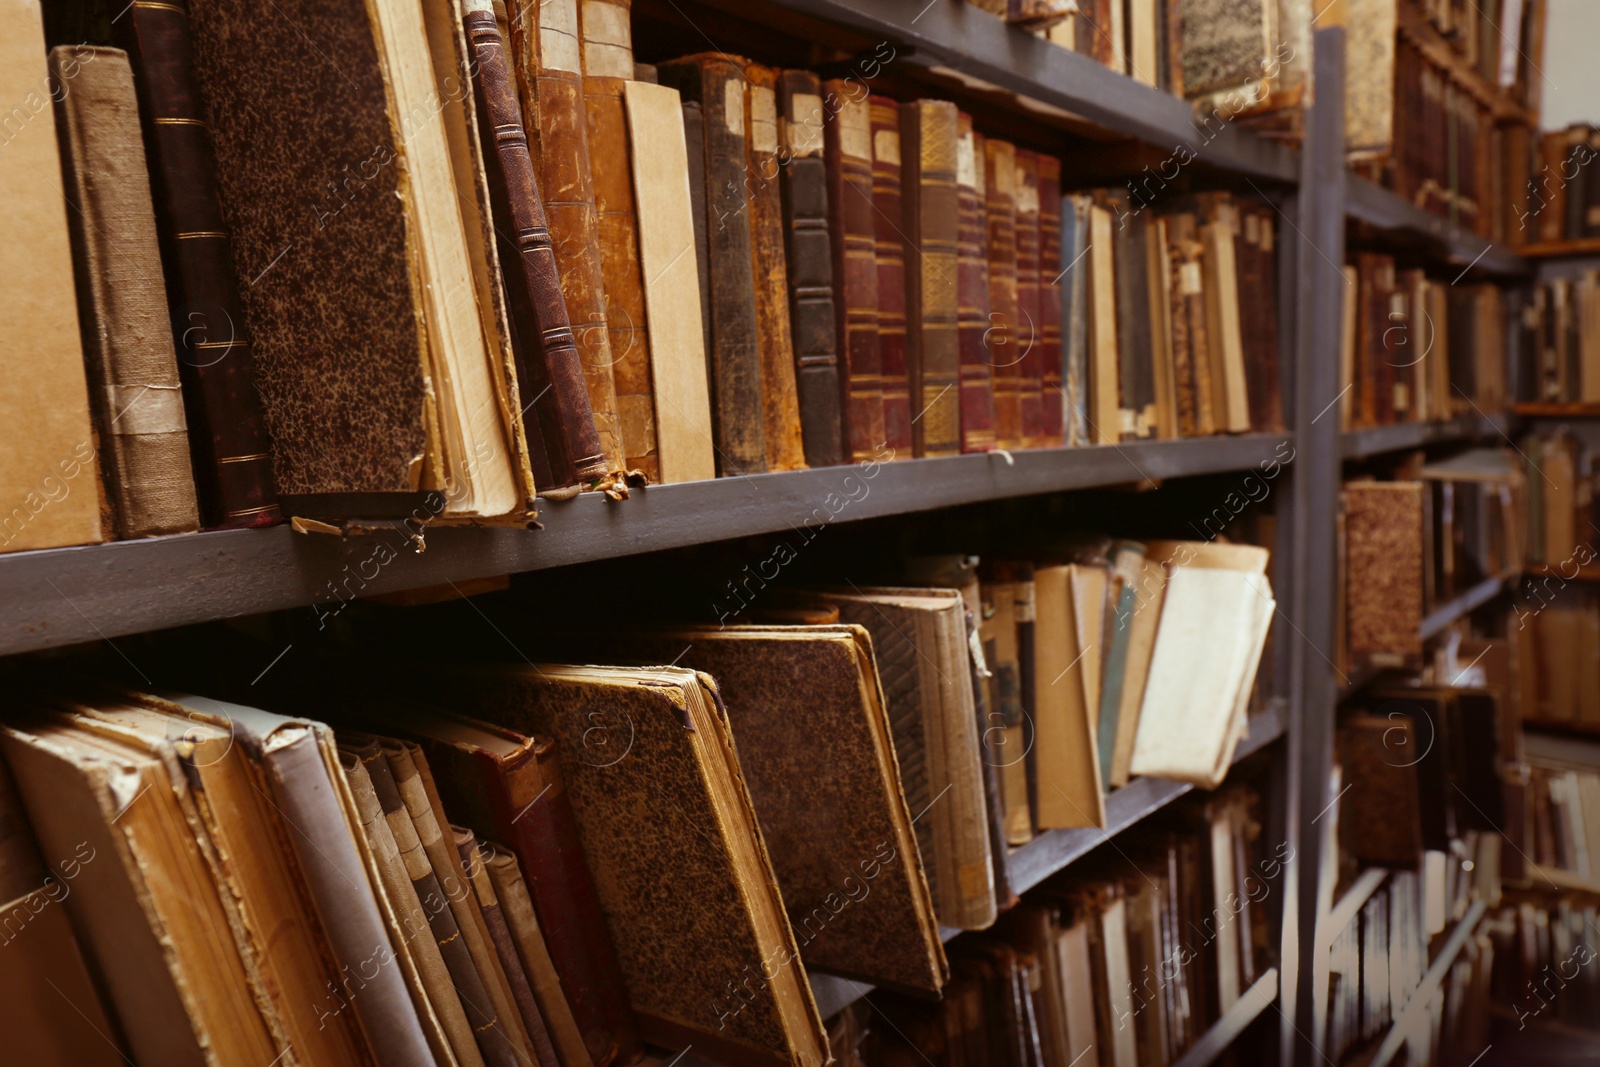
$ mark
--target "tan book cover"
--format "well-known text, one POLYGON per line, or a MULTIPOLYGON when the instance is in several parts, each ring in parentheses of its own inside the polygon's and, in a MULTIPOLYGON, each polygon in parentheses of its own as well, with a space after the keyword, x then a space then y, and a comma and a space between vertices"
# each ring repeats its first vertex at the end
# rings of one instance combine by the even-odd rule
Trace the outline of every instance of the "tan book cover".
POLYGON ((1108 210, 1097 205, 1090 209, 1089 248, 1087 257, 1089 272, 1089 325, 1090 411, 1092 443, 1099 445, 1118 443, 1121 436, 1121 419, 1119 403, 1119 376, 1115 276, 1113 253, 1112 219, 1108 210))
POLYGON ((1084 678, 1089 662, 1098 662, 1101 654, 1098 626, 1091 643, 1081 644, 1073 594, 1075 565, 1037 567, 1034 572, 1036 595, 1035 650, 1036 701, 1035 718, 1037 820, 1041 829, 1076 828, 1106 825, 1097 751, 1095 718, 1099 702, 1087 703, 1088 687, 1084 678))
POLYGON ((9 1061, 32 1067, 117 1067, 127 1062, 125 1047, 113 1042, 114 1029, 91 978, 62 901, 62 880, 0 905, 0 923, 6 931, 4 946, 6 966, 0 969, 0 1031, 5 1034, 6 1055, 9 1061))

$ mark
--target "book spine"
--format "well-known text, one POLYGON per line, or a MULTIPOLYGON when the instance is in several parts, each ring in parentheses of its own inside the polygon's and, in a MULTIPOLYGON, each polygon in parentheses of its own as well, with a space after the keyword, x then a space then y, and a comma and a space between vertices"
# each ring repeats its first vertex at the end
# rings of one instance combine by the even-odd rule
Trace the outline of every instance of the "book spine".
POLYGON ((1167 280, 1165 294, 1168 301, 1170 340, 1172 349, 1174 402, 1178 435, 1182 438, 1198 434, 1197 400, 1192 331, 1188 309, 1188 298, 1184 287, 1188 280, 1186 266, 1189 257, 1180 217, 1161 218, 1157 223, 1164 232, 1167 261, 1167 280))
POLYGON ((958 241, 960 214, 957 190, 958 114, 954 105, 943 101, 917 101, 901 108, 902 185, 904 193, 904 243, 908 349, 914 407, 912 431, 915 456, 956 455, 961 451, 960 416, 960 359, 958 326, 958 241))
POLYGON ((1031 151, 1017 150, 1015 154, 1015 235, 1017 262, 1017 292, 1018 314, 1016 331, 1018 344, 1021 433, 1023 447, 1035 447, 1043 443, 1044 431, 1041 289, 1040 285, 1041 227, 1039 184, 1039 157, 1031 151))
POLYGON ((557 272, 607 472, 622 471, 625 459, 613 369, 615 358, 607 329, 604 275, 582 80, 577 0, 550 0, 527 10, 526 19, 537 19, 537 64, 535 79, 537 112, 523 114, 552 241, 557 272))
POLYGON ((1039 349, 1042 377, 1042 445, 1059 446, 1065 444, 1062 347, 1063 335, 1062 275, 1063 202, 1061 195, 1061 164, 1057 158, 1040 155, 1038 185, 1040 232, 1039 305, 1040 309, 1039 349))
POLYGON ((824 145, 821 85, 816 75, 803 71, 782 71, 778 83, 780 138, 789 163, 779 172, 787 256, 791 330, 796 365, 797 397, 805 461, 812 467, 844 463, 840 409, 841 397, 833 269, 830 240, 830 215, 824 145))
POLYGON ((208 527, 237 528, 269 526, 283 521, 275 495, 271 454, 259 396, 255 390, 252 350, 235 272, 231 236, 220 207, 211 135, 196 94, 186 0, 135 4, 114 22, 118 41, 132 61, 143 122, 170 306, 203 521, 208 527))
POLYGON ((784 245, 785 228, 779 183, 777 70, 752 63, 745 68, 745 180, 749 190, 753 246, 752 257, 758 339, 761 354, 763 418, 769 471, 805 469, 789 302, 788 270, 784 245))
POLYGON ((696 265, 699 283, 703 349, 709 368, 713 352, 709 238, 706 199, 706 173, 704 116, 698 100, 681 99, 686 154, 688 162, 690 202, 694 232, 696 265))
POLYGON ((1070 199, 1071 213, 1064 208, 1063 254, 1068 262, 1063 284, 1065 329, 1063 359, 1064 414, 1066 445, 1085 446, 1091 440, 1087 421, 1089 377, 1088 362, 1089 321, 1088 282, 1091 269, 1086 245, 1089 222, 1090 200, 1085 197, 1073 195, 1070 199))
POLYGON ((906 306, 901 169, 899 103, 887 98, 874 96, 869 99, 872 154, 872 194, 877 286, 877 324, 882 374, 885 437, 886 445, 900 453, 912 452, 911 419, 915 413, 911 403, 911 383, 906 334, 906 306))
POLYGON ((961 447, 963 452, 986 452, 995 448, 993 379, 984 339, 988 324, 988 262, 985 248, 986 220, 984 205, 983 138, 972 130, 971 117, 963 113, 958 116, 957 193, 958 229, 957 307, 961 447))
POLYGON ((866 100, 853 97, 851 83, 834 79, 823 84, 825 162, 827 174, 841 393, 842 437, 851 459, 860 463, 874 457, 886 438, 881 355, 877 327, 877 282, 875 240, 875 215, 872 197, 872 150, 870 110, 866 100))
POLYGON ((198 516, 178 368, 172 340, 156 230, 131 69, 125 54, 114 50, 62 46, 49 54, 62 150, 69 224, 76 262, 84 350, 93 387, 91 401, 103 456, 102 467, 119 537, 131 538, 197 530, 198 516))
POLYGON ((996 441, 999 448, 1013 449, 1022 447, 1022 395, 1021 336, 1019 332, 1015 192, 1015 148, 1011 143, 991 139, 984 142, 989 294, 989 323, 985 331, 987 355, 993 374, 996 441))
POLYGON ((710 303, 711 342, 710 353, 714 432, 722 475, 761 473, 768 469, 762 386, 762 368, 754 286, 753 245, 745 167, 744 60, 721 53, 709 53, 658 65, 662 83, 677 86, 685 99, 698 102, 703 121, 705 197, 710 303))
POLYGON ((631 175, 624 84, 633 78, 634 63, 630 25, 630 0, 583 0, 581 11, 583 43, 583 94, 595 203, 607 335, 625 468, 641 472, 652 483, 661 481, 649 344, 639 252, 637 212, 631 175))
POLYGON ((531 393, 524 416, 529 445, 542 441, 549 467, 543 489, 604 477, 607 468, 561 286, 556 256, 530 154, 523 117, 501 36, 492 11, 469 11, 464 16, 465 33, 476 64, 475 90, 484 118, 482 128, 492 140, 483 153, 499 165, 489 167, 493 211, 503 222, 496 228, 502 244, 508 245, 502 258, 510 309, 518 340, 517 357, 524 395, 531 393))

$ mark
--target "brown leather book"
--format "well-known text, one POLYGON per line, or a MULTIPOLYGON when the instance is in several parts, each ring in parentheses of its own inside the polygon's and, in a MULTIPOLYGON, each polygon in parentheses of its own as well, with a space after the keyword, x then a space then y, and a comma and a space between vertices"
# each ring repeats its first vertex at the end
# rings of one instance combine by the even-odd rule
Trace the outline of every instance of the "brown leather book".
POLYGON ((685 100, 699 103, 704 129, 704 190, 709 260, 711 344, 708 349, 711 369, 713 417, 720 472, 725 476, 768 471, 759 326, 757 319, 750 198, 745 162, 744 58, 710 51, 657 65, 662 84, 677 87, 685 100))
POLYGON ((132 73, 125 53, 115 49, 62 45, 49 53, 75 262, 84 352, 93 389, 91 400, 104 461, 102 468, 118 537, 132 538, 197 530, 198 515, 178 367, 174 351, 132 73))
POLYGON ((1340 725, 1337 738, 1338 757, 1347 786, 1339 804, 1338 821, 1340 848, 1363 863, 1415 869, 1424 847, 1419 782, 1419 754, 1429 742, 1429 725, 1404 714, 1391 715, 1360 713, 1349 716, 1340 725))
POLYGON ((1213 433, 1215 425, 1211 404, 1211 388, 1201 266, 1202 251, 1192 214, 1183 213, 1160 218, 1169 267, 1166 291, 1173 366, 1173 389, 1179 435, 1186 437, 1213 433))
POLYGON ((1020 403, 1021 439, 1023 447, 1036 447, 1044 443, 1042 328, 1040 273, 1041 246, 1039 188, 1039 156, 1033 152, 1019 149, 1015 151, 1015 225, 1017 313, 1016 340, 1019 347, 1013 355, 1021 358, 1018 368, 1020 403))
POLYGON ((605 281, 584 95, 577 0, 554 0, 520 9, 529 45, 536 43, 535 67, 530 71, 523 55, 521 77, 533 83, 538 111, 524 113, 561 283, 605 463, 612 472, 622 470, 626 457, 617 404, 614 369, 617 358, 607 330, 605 281))
POLYGON ((187 3, 134 6, 112 22, 117 42, 127 52, 133 68, 149 156, 149 171, 166 271, 170 323, 177 342, 194 469, 205 525, 227 528, 265 526, 281 522, 269 440, 257 388, 250 328, 242 301, 229 226, 220 207, 216 158, 195 85, 187 3))
POLYGON ((960 398, 960 346, 958 328, 958 240, 960 213, 957 186, 959 123, 956 106, 946 101, 924 100, 904 104, 900 110, 900 145, 902 158, 903 242, 908 357, 913 405, 912 439, 915 456, 956 455, 961 451, 960 398))
POLYGON ((612 647, 639 661, 667 661, 689 646, 677 663, 715 676, 739 745, 740 762, 806 966, 898 989, 936 993, 948 976, 933 907, 896 759, 893 738, 869 636, 861 627, 835 624, 818 626, 737 626, 622 637, 612 647), (826 747, 807 742, 820 736, 831 739, 826 747))
POLYGON ((872 195, 877 285, 877 329, 882 375, 885 444, 901 456, 912 455, 912 418, 916 413, 912 405, 911 378, 906 331, 905 256, 903 230, 899 103, 886 97, 872 96, 869 100, 872 159, 872 195))
POLYGON ((1346 548, 1345 593, 1348 648, 1353 659, 1376 666, 1397 667, 1418 661, 1423 652, 1420 628, 1424 609, 1425 525, 1428 489, 1421 482, 1360 482, 1347 483, 1342 491, 1346 548))
MULTIPOLYGON (((1257 430, 1280 431, 1285 427, 1279 365, 1276 236, 1274 211, 1266 205, 1244 204, 1241 208, 1241 279, 1242 311, 1249 326, 1244 335, 1247 379, 1250 401, 1250 421, 1257 430)), ((1393 358, 1398 362, 1415 357, 1397 353, 1393 358)))
POLYGON ((999 448, 1014 449, 1023 446, 1022 400, 1023 386, 1023 356, 1026 334, 1020 323, 1018 300, 1018 255, 1016 228, 1016 181, 1015 146, 1007 142, 990 139, 984 142, 989 296, 989 322, 985 332, 987 356, 993 375, 996 442, 999 448))
POLYGON ((957 281, 961 435, 963 452, 987 452, 995 447, 993 375, 985 343, 989 307, 986 209, 983 137, 973 131, 970 115, 959 113, 957 168, 958 218, 958 277, 957 281))
POLYGON ((484 237, 487 220, 468 129, 471 101, 460 91, 444 96, 436 73, 448 79, 461 65, 462 36, 454 15, 436 6, 412 20, 403 9, 293 0, 272 9, 197 0, 192 6, 196 82, 213 135, 220 206, 230 223, 273 452, 278 489, 300 515, 339 517, 430 511, 444 519, 523 518, 529 506, 526 456, 517 447, 510 369, 484 237), (394 143, 394 117, 420 105, 434 121, 406 124, 404 144, 394 143), (285 101, 336 100, 340 107, 311 107, 285 101), (419 490, 439 493, 438 506, 418 499, 419 490), (317 25, 315 41, 301 28, 317 25))
POLYGON ((624 86, 634 75, 630 12, 631 0, 581 0, 583 89, 605 303, 606 325, 626 470, 639 470, 651 482, 660 482, 650 352, 640 260, 637 211, 632 179, 624 86))
POLYGON ((459 860, 458 865, 483 922, 485 933, 501 967, 530 1041, 535 1067, 564 1067, 567 1055, 583 1064, 588 1059, 581 1036, 563 998, 561 1006, 564 1010, 570 1044, 564 1047, 568 1054, 558 1057, 552 1024, 548 1024, 535 998, 526 969, 522 963, 485 865, 481 858, 476 838, 470 829, 450 826, 452 843, 459 860))
POLYGON ((778 171, 789 162, 779 156, 778 72, 773 68, 751 63, 745 67, 745 165, 750 204, 757 328, 762 362, 762 397, 768 468, 773 471, 805 469, 790 313, 788 273, 784 245, 784 221, 778 171))
POLYGON ((836 317, 834 275, 830 239, 830 212, 827 169, 824 154, 824 119, 820 81, 814 73, 786 69, 778 75, 777 94, 780 150, 787 161, 779 173, 787 257, 790 318, 796 367, 796 386, 804 457, 810 467, 845 463, 840 404, 839 332, 836 317))
POLYGON ((875 457, 886 438, 881 354, 877 324, 876 216, 873 204, 871 119, 867 99, 854 91, 854 83, 836 79, 822 83, 824 98, 831 103, 825 111, 824 136, 841 393, 842 442, 849 458, 859 463, 875 457))
POLYGON ((536 482, 541 488, 557 488, 604 477, 607 470, 560 281, 556 258, 533 165, 515 85, 493 9, 478 4, 464 12, 465 32, 476 63, 474 82, 486 136, 485 155, 492 154, 497 165, 488 167, 494 215, 504 221, 496 228, 512 323, 517 335, 518 370, 526 407, 523 418, 528 439, 543 446, 532 450, 545 461, 535 470, 536 482))
POLYGON ((737 762, 720 695, 710 677, 677 667, 632 668, 517 665, 482 669, 452 668, 430 683, 508 728, 552 738, 581 842, 626 982, 627 995, 644 1040, 667 1048, 694 1047, 728 1063, 820 1067, 828 1059, 825 1035, 737 762), (663 809, 679 816, 653 821, 647 843, 638 836, 638 813, 663 809), (727 988, 728 975, 743 974, 745 966, 764 977, 727 988))
POLYGON ((1156 427, 1156 378, 1153 351, 1146 256, 1152 214, 1146 210, 1134 210, 1126 190, 1105 190, 1096 193, 1097 200, 1114 218, 1113 254, 1117 296, 1116 306, 1121 420, 1120 433, 1125 437, 1148 437, 1156 427))
POLYGON ((1058 446, 1065 444, 1063 375, 1062 226, 1061 164, 1059 159, 1041 154, 1038 158, 1038 187, 1040 234, 1039 304, 1040 308, 1039 355, 1042 366, 1042 388, 1043 428, 1041 445, 1058 446))
POLYGON ((436 1055, 464 1066, 480 1067, 484 1061, 475 1044, 472 1027, 456 989, 454 977, 430 921, 434 917, 422 900, 424 892, 436 894, 436 885, 390 772, 378 738, 338 731, 341 760, 362 820, 362 827, 390 901, 403 945, 415 962, 420 981, 419 1013, 425 1007, 438 1021, 439 1034, 432 1035, 436 1055))
POLYGON ((683 119, 686 157, 688 161, 689 191, 694 231, 704 353, 708 372, 714 380, 712 357, 714 351, 712 329, 709 234, 706 202, 706 172, 704 115, 698 101, 685 99, 680 95, 680 105, 683 119))

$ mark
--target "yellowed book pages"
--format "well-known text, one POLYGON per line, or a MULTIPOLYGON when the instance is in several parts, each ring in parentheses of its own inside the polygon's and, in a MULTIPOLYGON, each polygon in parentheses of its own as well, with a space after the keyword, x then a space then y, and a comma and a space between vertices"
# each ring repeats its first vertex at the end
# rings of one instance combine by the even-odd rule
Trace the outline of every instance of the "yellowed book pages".
POLYGON ((101 488, 96 465, 59 150, 39 4, 30 0, 0 0, 0 99, 9 101, 0 180, 0 198, 7 206, 6 224, 0 228, 0 263, 6 264, 6 284, 0 287, 0 321, 7 324, 7 337, 0 365, 0 423, 11 428, 0 464, 0 552, 99 542, 105 536, 100 524, 101 488))
POLYGON ((1211 541, 1155 541, 1146 542, 1146 560, 1183 566, 1238 570, 1264 576, 1270 557, 1270 550, 1261 546, 1211 541))
MULTIPOLYGON (((1233 825, 1234 809, 1230 799, 1221 799, 1208 805, 1207 812, 1212 880, 1212 900, 1227 901, 1236 899, 1240 887, 1235 884, 1235 866, 1233 825)), ((1217 953, 1217 990, 1220 1009, 1225 1013, 1241 996, 1241 960, 1239 935, 1233 924, 1238 921, 1238 914, 1229 907, 1218 910, 1214 941, 1217 953)))
POLYGON ((1114 1027, 1109 1042, 1111 1056, 1107 1067, 1140 1067, 1135 1027, 1129 1022, 1134 1016, 1133 991, 1128 955, 1126 900, 1119 892, 1104 908, 1100 915, 1101 933, 1100 941, 1106 986, 1110 997, 1111 1017, 1128 1024, 1114 1027))
POLYGON ((638 227, 662 482, 680 482, 710 479, 716 476, 708 382, 687 159, 680 98, 676 89, 632 80, 624 86, 638 217, 638 227))
POLYGON ((1090 300, 1089 321, 1091 434, 1093 443, 1099 445, 1119 443, 1121 427, 1115 279, 1111 214, 1107 209, 1095 205, 1090 210, 1090 237, 1088 255, 1090 300))
POLYGON ((1080 916, 1075 923, 1057 932, 1056 945, 1062 976, 1064 1003, 1060 1009, 1066 1017, 1068 1063, 1099 1064, 1094 987, 1088 919, 1080 916))
POLYGON ((1158 0, 1129 0, 1127 13, 1128 19, 1127 26, 1129 73, 1136 81, 1153 87, 1157 85, 1159 69, 1158 0))
POLYGON ((1034 575, 1036 594, 1035 648, 1035 729, 1037 817, 1041 829, 1104 827, 1105 819, 1095 736, 1094 705, 1087 704, 1083 677, 1088 663, 1099 659, 1098 643, 1085 647, 1080 641, 1072 597, 1073 572, 1082 568, 1065 565, 1036 568, 1034 575))
POLYGON ((1138 723, 1164 597, 1168 570, 1162 563, 1150 558, 1147 550, 1135 592, 1134 612, 1129 623, 1128 650, 1113 753, 1110 786, 1115 788, 1127 784, 1138 723))

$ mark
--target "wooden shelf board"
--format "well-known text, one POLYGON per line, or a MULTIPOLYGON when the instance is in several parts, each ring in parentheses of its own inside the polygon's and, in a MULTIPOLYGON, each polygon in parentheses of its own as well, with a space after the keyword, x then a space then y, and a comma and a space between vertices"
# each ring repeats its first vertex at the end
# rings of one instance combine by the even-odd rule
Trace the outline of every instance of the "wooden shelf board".
POLYGON ((1495 244, 1462 227, 1413 205, 1397 194, 1365 178, 1350 173, 1347 177, 1346 213, 1348 217, 1383 230, 1411 235, 1422 240, 1435 258, 1448 267, 1453 267, 1449 281, 1470 269, 1498 276, 1519 277, 1529 272, 1529 262, 1507 247, 1495 244))
POLYGON ((1552 418, 1600 418, 1600 404, 1594 403, 1559 402, 1519 402, 1514 405, 1514 410, 1517 415, 1525 417, 1552 418))
POLYGON ((1520 721, 1524 728, 1544 733, 1581 735, 1585 737, 1600 737, 1600 725, 1570 721, 1542 720, 1525 717, 1520 721))
POLYGON ((1600 256, 1600 237, 1530 243, 1517 248, 1516 252, 1525 258, 1535 259, 1590 256, 1600 256))
POLYGON ((295 608, 327 613, 353 597, 401 591, 778 532, 797 545, 823 535, 829 525, 1017 497, 1237 470, 1261 470, 1292 455, 1286 435, 1253 434, 898 461, 867 470, 855 465, 650 487, 619 503, 590 492, 564 503, 541 502, 541 530, 459 527, 429 528, 426 553, 414 552, 398 526, 380 526, 361 536, 296 535, 286 525, 264 530, 219 531, 0 555, 0 601, 9 609, 0 628, 0 656, 237 616, 295 608))
POLYGON ((1429 445, 1504 435, 1509 428, 1509 419, 1503 414, 1484 416, 1473 413, 1448 420, 1429 422, 1403 422, 1385 426, 1344 431, 1341 435, 1341 450, 1344 460, 1356 460, 1392 452, 1419 448, 1429 445))
POLYGON ((1420 629, 1421 637, 1425 641, 1435 636, 1451 624, 1494 598, 1507 586, 1510 579, 1506 576, 1497 576, 1486 579, 1459 596, 1437 608, 1423 619, 1420 629))

